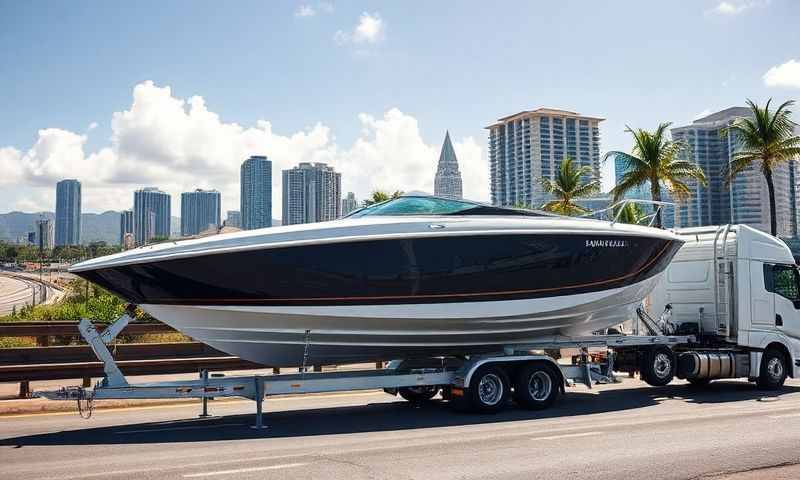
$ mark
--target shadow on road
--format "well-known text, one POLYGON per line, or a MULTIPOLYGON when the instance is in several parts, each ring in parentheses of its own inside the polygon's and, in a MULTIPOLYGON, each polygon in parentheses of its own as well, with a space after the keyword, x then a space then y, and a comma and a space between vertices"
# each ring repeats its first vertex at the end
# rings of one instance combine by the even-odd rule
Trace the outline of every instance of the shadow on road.
POLYGON ((511 407, 500 413, 491 415, 466 414, 454 412, 443 402, 432 402, 418 406, 404 401, 363 405, 274 412, 269 411, 269 399, 266 403, 265 423, 270 426, 267 431, 250 429, 255 419, 252 414, 236 415, 206 419, 192 419, 163 422, 152 422, 76 430, 18 437, 0 440, 0 445, 17 447, 51 445, 135 444, 226 441, 268 437, 279 438, 428 428, 566 417, 633 410, 655 405, 669 399, 699 404, 715 404, 751 400, 775 401, 783 395, 800 392, 800 386, 787 386, 779 392, 766 392, 758 390, 750 383, 721 381, 700 389, 685 385, 673 385, 657 388, 644 386, 632 388, 614 388, 594 393, 569 391, 555 406, 545 411, 529 411, 511 407))

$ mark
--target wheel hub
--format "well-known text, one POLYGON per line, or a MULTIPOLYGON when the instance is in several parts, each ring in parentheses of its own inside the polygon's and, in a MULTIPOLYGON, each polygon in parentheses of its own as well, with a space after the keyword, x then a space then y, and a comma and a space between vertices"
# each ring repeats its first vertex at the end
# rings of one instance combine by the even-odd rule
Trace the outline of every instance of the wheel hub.
POLYGON ((663 353, 658 353, 655 357, 653 368, 654 373, 660 378, 664 378, 668 375, 671 370, 671 360, 667 354, 663 353))
POLYGON ((783 371, 784 369, 783 364, 779 358, 771 358, 767 365, 767 371, 770 376, 775 379, 780 379, 783 375, 783 371))
POLYGON ((549 375, 544 372, 539 371, 534 373, 529 379, 528 386, 529 393, 532 398, 537 401, 543 401, 548 398, 552 390, 552 381, 549 375))
POLYGON ((478 386, 478 395, 481 402, 486 405, 493 406, 500 402, 503 395, 503 384, 501 380, 497 375, 491 373, 482 377, 478 386))

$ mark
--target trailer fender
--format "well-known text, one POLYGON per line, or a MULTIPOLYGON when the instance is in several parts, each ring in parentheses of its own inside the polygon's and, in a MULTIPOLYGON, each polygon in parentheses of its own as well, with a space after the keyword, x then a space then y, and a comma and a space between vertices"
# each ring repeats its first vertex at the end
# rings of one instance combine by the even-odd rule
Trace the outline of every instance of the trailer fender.
POLYGON ((517 356, 503 356, 478 358, 468 362, 464 365, 456 375, 457 382, 458 386, 465 387, 470 385, 471 379, 476 370, 482 366, 490 363, 499 365, 508 364, 514 364, 538 362, 550 365, 560 378, 559 387, 562 393, 565 391, 565 380, 564 375, 559 365, 553 358, 546 355, 521 355, 517 356))

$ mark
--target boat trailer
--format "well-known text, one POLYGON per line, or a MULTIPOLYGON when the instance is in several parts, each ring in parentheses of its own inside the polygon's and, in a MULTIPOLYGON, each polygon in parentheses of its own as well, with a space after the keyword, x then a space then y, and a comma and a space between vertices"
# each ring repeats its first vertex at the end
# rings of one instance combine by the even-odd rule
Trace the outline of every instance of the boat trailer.
MULTIPOLYGON (((221 397, 240 397, 253 400, 256 404, 256 418, 253 428, 260 429, 267 428, 263 421, 263 401, 268 396, 277 395, 382 389, 392 393, 404 387, 449 387, 462 390, 469 386, 472 374, 482 365, 495 362, 501 363, 541 361, 550 363, 561 375, 562 382, 559 389, 579 383, 591 388, 593 383, 610 383, 616 381, 613 375, 614 355, 609 352, 604 363, 592 362, 588 348, 657 345, 673 346, 687 341, 687 337, 673 336, 654 336, 596 335, 578 338, 557 336, 536 343, 506 346, 496 354, 474 355, 464 359, 456 366, 448 366, 444 359, 435 359, 421 368, 403 368, 403 360, 391 361, 386 369, 337 372, 308 372, 304 364, 298 374, 230 376, 201 370, 199 378, 192 380, 131 384, 118 367, 108 347, 132 319, 133 313, 130 309, 100 333, 89 319, 82 319, 78 325, 79 332, 103 364, 104 376, 91 390, 80 386, 64 387, 58 390, 34 392, 34 396, 55 400, 75 400, 79 414, 86 419, 91 416, 94 400, 117 399, 200 399, 202 403, 201 417, 208 417, 208 400, 221 397), (578 348, 580 354, 577 361, 570 365, 560 364, 542 351, 562 348, 578 348)), ((314 346, 307 337, 306 350, 314 346)))

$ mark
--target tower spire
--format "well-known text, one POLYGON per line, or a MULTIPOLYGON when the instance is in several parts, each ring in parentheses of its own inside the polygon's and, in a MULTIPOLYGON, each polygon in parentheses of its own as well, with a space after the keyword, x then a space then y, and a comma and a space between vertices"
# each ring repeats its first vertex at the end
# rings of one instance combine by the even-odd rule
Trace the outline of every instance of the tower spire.
POLYGON ((447 198, 462 199, 462 180, 458 165, 458 161, 449 134, 449 129, 446 133, 441 150, 436 172, 434 186, 434 195, 447 198))

